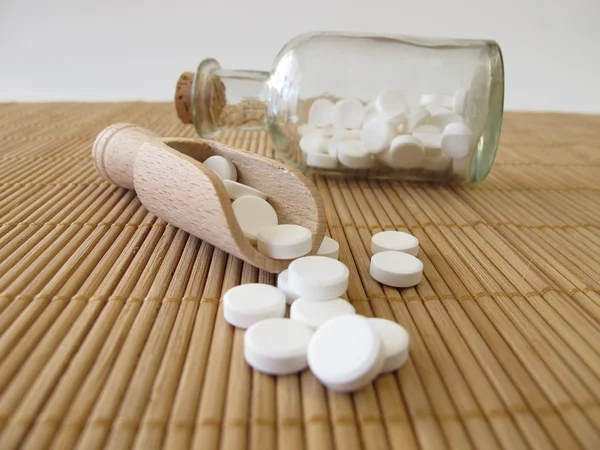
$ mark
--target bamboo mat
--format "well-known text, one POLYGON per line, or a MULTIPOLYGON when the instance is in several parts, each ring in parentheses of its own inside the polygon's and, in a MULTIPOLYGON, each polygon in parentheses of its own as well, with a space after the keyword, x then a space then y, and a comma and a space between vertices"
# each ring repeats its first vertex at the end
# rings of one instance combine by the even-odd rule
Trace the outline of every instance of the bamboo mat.
MULTIPOLYGON (((234 449, 444 449, 599 449, 600 437, 600 116, 507 113, 501 149, 491 176, 482 184, 466 188, 432 186, 413 183, 316 179, 326 207, 329 232, 341 245, 341 257, 352 273, 348 296, 360 314, 396 320, 408 329, 411 339, 411 359, 399 373, 382 376, 371 386, 351 395, 327 392, 307 370, 300 375, 275 378, 250 371, 243 360, 243 333, 224 324, 218 300, 226 289, 243 282, 274 282, 274 276, 256 270, 147 214, 133 194, 103 182, 90 162, 91 141, 102 128, 119 120, 138 123, 164 135, 194 136, 193 128, 179 124, 171 104, 128 103, 124 104, 2 104, 0 115, 0 449, 234 449), (368 276, 369 244, 372 233, 389 229, 408 230, 420 239, 425 279, 415 290, 383 287, 368 276)), ((225 142, 270 156, 272 151, 264 133, 225 135, 225 142)))

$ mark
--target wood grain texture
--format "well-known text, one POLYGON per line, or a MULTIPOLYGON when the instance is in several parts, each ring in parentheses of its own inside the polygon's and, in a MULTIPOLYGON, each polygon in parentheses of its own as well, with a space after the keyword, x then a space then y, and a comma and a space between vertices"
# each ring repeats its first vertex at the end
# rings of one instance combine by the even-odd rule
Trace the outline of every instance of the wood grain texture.
MULTIPOLYGON (((340 243, 340 258, 352 272, 347 297, 360 314, 396 320, 409 330, 412 351, 406 366, 352 395, 328 392, 309 371, 285 377, 270 377, 254 372, 243 361, 243 334, 223 321, 221 301, 225 290, 248 281, 275 284, 274 276, 156 217, 132 191, 135 153, 122 166, 96 169, 89 155, 92 142, 124 139, 185 167, 181 172, 205 183, 214 182, 199 163, 207 156, 239 147, 264 158, 274 155, 266 132, 228 132, 216 142, 198 144, 192 127, 181 125, 172 104, 12 104, 0 104, 0 449, 227 449, 232 448, 329 450, 336 449, 597 449, 600 442, 600 229, 600 116, 506 113, 499 155, 488 180, 479 185, 458 187, 378 180, 313 179, 323 204, 326 232, 340 243), (399 290, 382 286, 368 275, 371 235, 383 230, 406 230, 419 238, 425 278, 417 288, 399 290), (127 125, 131 133, 97 136, 111 123, 125 121, 149 128, 152 134, 127 125), (183 136, 168 141, 157 136, 183 136)), ((282 177, 237 161, 241 179, 264 191, 282 177)), ((281 217, 293 218, 293 203, 286 203, 285 182, 273 192, 281 217)), ((179 179, 162 180, 176 192, 179 179)))
POLYGON ((278 215, 280 223, 291 223, 303 226, 310 230, 313 236, 312 254, 316 253, 324 236, 325 222, 322 204, 319 193, 311 181, 300 173, 272 160, 247 152, 225 146, 216 142, 197 139, 161 138, 149 130, 127 123, 119 123, 106 128, 97 137, 92 150, 92 158, 100 175, 109 181, 127 189, 135 189, 140 201, 149 211, 173 225, 233 255, 269 272, 282 272, 289 264, 291 260, 276 260, 259 253, 245 237, 234 214, 229 197, 220 179, 200 163, 212 155, 222 156, 232 161, 238 169, 238 181, 264 192, 278 215))

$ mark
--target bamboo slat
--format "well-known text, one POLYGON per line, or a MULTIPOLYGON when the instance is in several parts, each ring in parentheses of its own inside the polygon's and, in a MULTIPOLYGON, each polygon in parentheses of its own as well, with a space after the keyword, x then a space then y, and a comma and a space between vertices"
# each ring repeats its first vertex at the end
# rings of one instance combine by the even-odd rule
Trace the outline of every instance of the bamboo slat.
MULTIPOLYGON (((135 103, 0 104, 0 449, 252 449, 329 450, 338 449, 600 449, 600 227, 600 116, 522 113, 506 113, 499 154, 490 177, 480 185, 460 187, 372 180, 314 178, 325 205, 329 234, 340 243, 340 259, 350 268, 351 280, 347 296, 360 314, 396 320, 408 329, 411 339, 411 358, 399 372, 379 377, 371 386, 353 394, 331 393, 310 372, 275 378, 252 371, 243 360, 243 331, 233 329, 223 321, 220 301, 225 290, 242 282, 274 283, 276 279, 155 218, 144 209, 133 193, 108 184, 96 174, 90 159, 91 143, 99 131, 111 123, 127 120, 168 136, 195 136, 193 129, 179 123, 171 104, 135 103), (380 285, 368 275, 371 235, 383 230, 409 231, 419 238, 425 277, 417 288, 399 290, 380 285)), ((220 138, 227 143, 273 158, 273 150, 266 132, 229 132, 220 138)))

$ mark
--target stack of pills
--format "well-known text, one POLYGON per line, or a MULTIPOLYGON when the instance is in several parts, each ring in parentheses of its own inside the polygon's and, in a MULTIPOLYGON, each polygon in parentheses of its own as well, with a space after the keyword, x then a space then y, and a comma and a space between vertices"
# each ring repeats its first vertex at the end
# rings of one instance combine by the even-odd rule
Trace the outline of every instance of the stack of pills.
MULTIPOLYGON (((257 247, 258 251, 274 259, 292 259, 300 257, 309 253, 312 247, 312 233, 307 228, 293 224, 279 224, 279 220, 275 210, 267 200, 267 195, 260 191, 244 184, 237 182, 237 170, 234 164, 226 158, 219 156, 211 156, 202 163, 213 171, 221 180, 229 195, 233 201, 232 205, 235 216, 246 238, 257 247)), ((326 246, 331 253, 331 243, 324 241, 321 247, 326 246)))
POLYGON ((432 172, 446 172, 452 170, 456 173, 467 170, 476 144, 470 128, 464 123, 463 117, 468 97, 468 90, 459 87, 453 96, 426 94, 421 96, 420 104, 411 110, 402 93, 395 90, 383 90, 372 103, 365 104, 356 98, 347 98, 334 102, 325 98, 319 98, 312 103, 306 124, 299 126, 300 140, 299 145, 307 166, 323 169, 370 169, 380 165, 395 169, 419 169, 432 172))
POLYGON ((397 231, 385 231, 373 235, 371 241, 371 251, 372 255, 370 265, 370 273, 372 277, 381 283, 390 286, 404 288, 417 285, 422 280, 423 265, 421 261, 417 258, 419 247, 418 239, 410 234, 397 231))
MULTIPOLYGON (((367 318, 356 314, 354 307, 342 297, 347 290, 350 272, 344 264, 336 259, 339 247, 334 240, 327 238, 322 246, 322 255, 301 257, 293 261, 288 268, 279 275, 276 287, 264 284, 247 284, 235 287, 226 292, 223 299, 224 317, 232 325, 246 329, 244 340, 244 353, 247 363, 258 371, 274 375, 292 374, 309 368, 322 383, 333 390, 345 392, 357 390, 371 382, 380 374, 398 370, 408 359, 409 337, 405 329, 395 322, 378 318, 367 318), (286 302, 291 305, 289 318, 285 318, 286 302)), ((393 271, 393 267, 386 268, 393 271)))

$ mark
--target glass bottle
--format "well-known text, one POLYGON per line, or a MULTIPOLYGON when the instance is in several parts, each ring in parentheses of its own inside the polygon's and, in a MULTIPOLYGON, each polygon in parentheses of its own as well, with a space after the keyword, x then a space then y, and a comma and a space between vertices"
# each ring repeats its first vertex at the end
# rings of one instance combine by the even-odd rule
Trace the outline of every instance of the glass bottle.
POLYGON ((229 70, 221 68, 215 59, 206 59, 200 63, 195 74, 187 72, 180 77, 175 98, 178 114, 183 122, 193 123, 200 137, 212 139, 226 129, 269 130, 277 158, 306 173, 362 176, 444 182, 480 182, 489 174, 497 150, 503 113, 504 85, 503 62, 499 46, 494 41, 445 39, 350 33, 319 32, 300 35, 285 45, 276 58, 271 72, 229 70))

